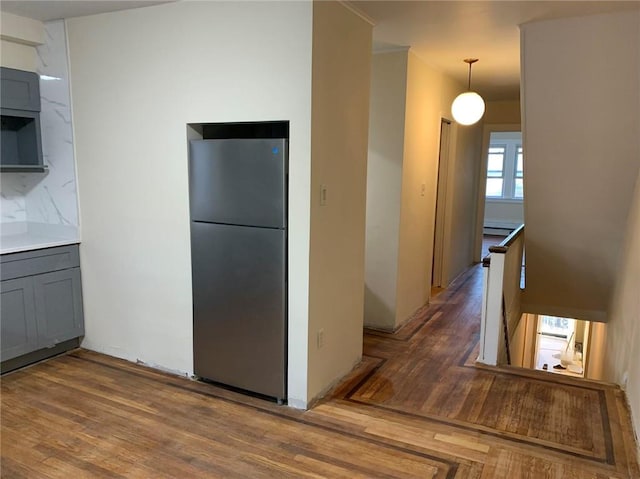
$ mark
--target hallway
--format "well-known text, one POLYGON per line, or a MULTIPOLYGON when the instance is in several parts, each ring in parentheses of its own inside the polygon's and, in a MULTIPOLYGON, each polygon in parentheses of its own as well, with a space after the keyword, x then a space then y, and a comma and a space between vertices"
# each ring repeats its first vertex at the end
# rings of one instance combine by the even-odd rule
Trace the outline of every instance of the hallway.
POLYGON ((630 421, 619 388, 545 373, 475 368, 482 285, 482 267, 474 266, 394 334, 366 331, 363 361, 334 391, 305 413, 91 352, 80 350, 2 377, 2 477, 282 477, 373 478, 594 478, 638 478, 630 421))
MULTIPOLYGON (((357 374, 337 391, 332 400, 345 404, 372 407, 382 414, 398 415, 420 422, 411 426, 421 431, 416 437, 430 436, 426 430, 434 430, 433 436, 438 435, 436 424, 450 432, 454 428, 457 448, 447 450, 459 454, 467 448, 476 451, 480 445, 487 446, 482 461, 486 463, 482 477, 598 477, 600 473, 612 476, 611 465, 624 477, 638 477, 638 470, 633 458, 633 441, 626 407, 619 388, 593 382, 560 378, 552 374, 519 369, 474 367, 478 347, 482 286, 482 270, 478 264, 468 271, 394 335, 369 330, 365 336, 365 360, 357 374), (624 475, 627 465, 625 446, 629 452, 630 476, 624 475), (619 431, 617 423, 624 425, 619 431)), ((435 444, 433 440, 422 443, 435 444)))

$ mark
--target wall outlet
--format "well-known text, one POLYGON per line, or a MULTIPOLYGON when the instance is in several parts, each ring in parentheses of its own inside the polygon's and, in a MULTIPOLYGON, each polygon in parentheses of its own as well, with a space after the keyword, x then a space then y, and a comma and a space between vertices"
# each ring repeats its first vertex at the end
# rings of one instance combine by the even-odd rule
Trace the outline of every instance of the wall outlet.
POLYGON ((322 349, 324 345, 324 329, 319 329, 317 333, 317 349, 322 349))
POLYGON ((421 185, 421 196, 424 197, 425 195, 426 189, 426 185, 427 184, 423 183, 421 185))

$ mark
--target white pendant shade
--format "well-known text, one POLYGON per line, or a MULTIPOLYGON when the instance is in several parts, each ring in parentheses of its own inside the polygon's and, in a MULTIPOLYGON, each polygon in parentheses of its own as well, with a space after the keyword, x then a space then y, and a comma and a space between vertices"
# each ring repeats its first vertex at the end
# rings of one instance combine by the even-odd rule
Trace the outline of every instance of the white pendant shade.
POLYGON ((459 94, 453 102, 451 107, 454 120, 458 123, 464 125, 472 125, 481 119, 485 111, 485 104, 481 96, 474 92, 471 91, 459 94))

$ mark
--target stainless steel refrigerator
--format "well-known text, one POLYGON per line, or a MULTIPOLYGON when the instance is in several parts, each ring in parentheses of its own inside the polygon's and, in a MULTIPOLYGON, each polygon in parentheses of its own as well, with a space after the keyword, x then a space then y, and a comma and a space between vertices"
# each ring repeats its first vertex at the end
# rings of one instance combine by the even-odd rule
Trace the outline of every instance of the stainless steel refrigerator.
POLYGON ((221 140, 191 140, 189 160, 194 332, 194 372, 199 377, 281 400, 286 397, 287 297, 287 210, 288 144, 286 139, 221 139, 221 140))

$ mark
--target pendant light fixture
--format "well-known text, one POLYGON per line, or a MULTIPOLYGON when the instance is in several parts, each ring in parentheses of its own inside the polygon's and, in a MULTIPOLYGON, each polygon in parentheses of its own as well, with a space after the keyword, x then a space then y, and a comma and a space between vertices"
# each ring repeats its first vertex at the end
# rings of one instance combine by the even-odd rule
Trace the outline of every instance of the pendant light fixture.
POLYGON ((468 85, 468 91, 457 96, 453 102, 451 108, 453 117, 456 122, 463 125, 471 125, 479 121, 483 116, 485 109, 485 103, 481 96, 477 93, 471 90, 471 72, 472 64, 478 61, 478 59, 468 58, 463 61, 469 64, 468 85))

